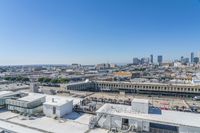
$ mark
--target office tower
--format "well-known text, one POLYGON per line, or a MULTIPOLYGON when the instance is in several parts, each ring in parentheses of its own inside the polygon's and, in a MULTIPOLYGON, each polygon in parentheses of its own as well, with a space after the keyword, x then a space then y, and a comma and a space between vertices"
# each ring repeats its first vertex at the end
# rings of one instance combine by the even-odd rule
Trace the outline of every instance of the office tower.
POLYGON ((150 61, 152 65, 153 63, 153 55, 154 54, 150 55, 150 61))
POLYGON ((110 64, 108 63, 101 63, 103 64, 98 64, 96 65, 96 69, 110 69, 110 64))
POLYGON ((149 64, 149 58, 141 58, 141 64, 149 64))
POLYGON ((181 58, 181 62, 183 62, 184 57, 182 55, 181 58))
POLYGON ((158 62, 160 66, 163 62, 163 56, 161 55, 158 56, 158 62))
POLYGON ((194 57, 194 63, 197 63, 195 64, 199 63, 199 58, 198 57, 194 57))
POLYGON ((189 63, 189 58, 183 58, 182 63, 185 64, 189 63))
POLYGON ((191 63, 195 62, 194 61, 194 53, 192 51, 191 56, 191 63))
POLYGON ((133 58, 133 65, 139 65, 140 64, 140 60, 137 58, 133 58))

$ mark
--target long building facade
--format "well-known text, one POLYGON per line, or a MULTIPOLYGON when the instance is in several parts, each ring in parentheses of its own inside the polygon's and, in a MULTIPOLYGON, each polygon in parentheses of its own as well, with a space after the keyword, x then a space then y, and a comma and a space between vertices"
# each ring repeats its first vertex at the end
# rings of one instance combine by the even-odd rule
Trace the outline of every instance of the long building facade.
POLYGON ((127 93, 144 93, 155 94, 172 95, 189 96, 200 95, 200 85, 188 84, 173 84, 155 83, 143 83, 127 82, 123 82, 105 81, 91 81, 89 82, 85 82, 69 84, 67 86, 67 90, 87 91, 106 91, 119 92, 123 91, 127 93))
POLYGON ((105 104, 99 109, 96 111, 97 115, 91 119, 90 123, 90 127, 92 128, 96 126, 100 126, 102 128, 109 130, 113 130, 116 132, 127 132, 154 133, 199 133, 200 131, 200 124, 199 126, 200 119, 200 115, 192 113, 164 110, 157 111, 160 109, 154 107, 149 105, 149 100, 141 99, 134 99, 131 106, 127 105, 105 104))

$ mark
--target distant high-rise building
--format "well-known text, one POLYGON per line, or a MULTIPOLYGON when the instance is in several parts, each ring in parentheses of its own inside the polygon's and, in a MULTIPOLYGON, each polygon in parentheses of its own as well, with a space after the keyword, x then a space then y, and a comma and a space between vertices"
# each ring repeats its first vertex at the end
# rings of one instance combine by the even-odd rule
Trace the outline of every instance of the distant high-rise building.
POLYGON ((101 63, 103 64, 98 64, 96 65, 96 69, 110 69, 110 64, 108 63, 101 63))
POLYGON ((141 58, 141 64, 149 64, 149 58, 141 58))
POLYGON ((195 62, 194 61, 194 53, 192 51, 191 56, 191 63, 195 62))
POLYGON ((181 58, 181 62, 183 62, 184 57, 182 55, 181 58))
POLYGON ((158 56, 158 62, 160 66, 163 62, 163 56, 161 55, 158 56))
POLYGON ((182 63, 185 64, 189 63, 189 58, 183 58, 182 63))
POLYGON ((133 65, 139 65, 140 64, 140 60, 137 58, 133 58, 133 65))
POLYGON ((150 57, 150 61, 153 65, 153 54, 151 54, 150 57))
POLYGON ((199 63, 199 58, 198 57, 194 57, 194 63, 197 63, 195 64, 199 63))

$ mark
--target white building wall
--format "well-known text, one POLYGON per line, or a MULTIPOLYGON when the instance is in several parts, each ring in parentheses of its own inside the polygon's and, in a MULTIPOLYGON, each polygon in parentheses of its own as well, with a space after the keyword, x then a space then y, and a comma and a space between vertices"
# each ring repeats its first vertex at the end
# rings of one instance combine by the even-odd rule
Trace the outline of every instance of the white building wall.
POLYGON ((122 118, 129 119, 129 125, 133 127, 135 127, 135 129, 142 131, 146 131, 148 132, 150 128, 149 126, 149 122, 147 122, 135 119, 125 118, 127 117, 113 116, 108 115, 106 116, 105 114, 106 117, 103 116, 99 121, 98 124, 99 126, 105 129, 115 128, 119 130, 121 130, 122 124, 122 118), (111 119, 111 123, 110 121, 111 119))
POLYGON ((120 117, 115 116, 111 118, 112 122, 111 124, 112 128, 114 128, 121 129, 122 123, 122 118, 120 117))
POLYGON ((179 133, 200 133, 200 128, 191 127, 185 126, 180 126, 179 129, 179 133))
POLYGON ((98 125, 103 128, 106 129, 110 130, 108 129, 113 128, 121 129, 122 120, 121 117, 116 116, 104 115, 104 117, 103 115, 99 121, 98 120, 98 125))
POLYGON ((150 130, 149 126, 149 122, 147 122, 135 119, 129 119, 129 122, 131 126, 132 126, 137 130, 141 131, 145 131, 149 132, 149 128, 150 130))
POLYGON ((48 117, 53 117, 53 106, 45 104, 43 106, 43 113, 48 117))
POLYGON ((59 114, 60 116, 58 117, 61 117, 72 112, 73 108, 73 101, 69 101, 71 102, 68 102, 65 104, 57 108, 58 111, 59 109, 59 114))

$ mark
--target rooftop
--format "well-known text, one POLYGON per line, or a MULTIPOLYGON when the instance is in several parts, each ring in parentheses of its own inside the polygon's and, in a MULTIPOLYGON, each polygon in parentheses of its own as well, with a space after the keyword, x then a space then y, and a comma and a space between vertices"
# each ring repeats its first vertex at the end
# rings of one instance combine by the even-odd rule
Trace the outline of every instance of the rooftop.
POLYGON ((24 84, 18 83, 13 83, 9 84, 0 84, 0 90, 6 90, 4 91, 9 90, 22 89, 30 88, 29 87, 29 86, 24 84))
POLYGON ((200 127, 199 122, 200 124, 200 114, 190 113, 184 112, 170 111, 166 110, 162 110, 162 113, 160 114, 144 114, 136 112, 133 110, 132 110, 131 106, 123 105, 106 104, 100 108, 97 112, 98 113, 109 114, 109 115, 125 117, 129 118, 142 119, 146 121, 147 120, 151 122, 155 122, 166 123, 174 125, 185 125, 193 127, 200 127))
POLYGON ((36 93, 29 93, 29 95, 22 98, 17 99, 21 101, 31 102, 42 98, 46 96, 45 95, 36 93))
POLYGON ((21 133, 42 133, 46 132, 53 133, 66 133, 66 131, 68 131, 74 133, 82 133, 87 132, 89 131, 89 133, 107 133, 108 131, 104 129, 99 128, 90 130, 90 131, 88 129, 88 125, 90 120, 93 115, 87 114, 78 113, 74 112, 70 114, 65 116, 62 120, 57 120, 43 116, 43 117, 29 119, 26 118, 28 117, 21 116, 12 112, 8 111, 2 111, 2 113, 0 109, 0 129, 3 128, 14 132, 21 133))
POLYGON ((67 100, 59 98, 52 98, 52 100, 50 100, 44 103, 46 105, 59 106, 61 106, 69 102, 74 101, 72 100, 67 100))
POLYGON ((11 94, 13 92, 11 91, 0 91, 0 97, 4 96, 8 94, 11 94))
POLYGON ((149 100, 147 99, 142 99, 134 98, 132 102, 140 103, 144 103, 148 104, 149 102, 149 100))

